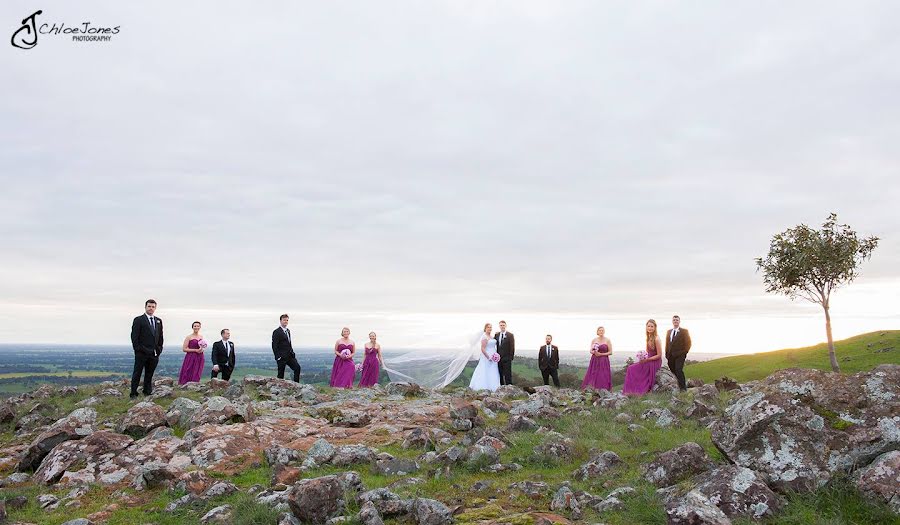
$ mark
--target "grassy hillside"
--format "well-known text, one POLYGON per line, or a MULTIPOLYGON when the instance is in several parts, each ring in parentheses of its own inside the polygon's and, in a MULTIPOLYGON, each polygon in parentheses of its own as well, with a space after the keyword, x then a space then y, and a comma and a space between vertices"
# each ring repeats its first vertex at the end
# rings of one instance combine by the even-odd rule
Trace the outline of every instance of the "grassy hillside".
MULTIPOLYGON (((778 370, 795 367, 825 370, 831 371, 826 342, 810 347, 772 351, 717 359, 689 365, 685 369, 685 373, 688 378, 700 378, 707 383, 726 375, 740 382, 761 379, 778 370)), ((900 364, 900 330, 867 333, 835 342, 836 354, 843 373, 853 373, 869 370, 882 363, 900 364)))

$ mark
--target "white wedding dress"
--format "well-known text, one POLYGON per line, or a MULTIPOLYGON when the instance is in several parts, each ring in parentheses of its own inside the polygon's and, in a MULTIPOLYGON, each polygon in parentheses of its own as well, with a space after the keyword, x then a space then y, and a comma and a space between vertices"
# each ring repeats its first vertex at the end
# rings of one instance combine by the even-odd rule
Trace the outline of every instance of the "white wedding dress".
MULTIPOLYGON (((500 377, 498 363, 492 361, 479 351, 479 361, 473 373, 469 386, 472 390, 485 390, 496 391, 500 385, 500 377)), ((487 337, 487 335, 482 335, 481 341, 487 339, 487 345, 484 352, 489 356, 497 353, 496 344, 496 340, 487 337)))

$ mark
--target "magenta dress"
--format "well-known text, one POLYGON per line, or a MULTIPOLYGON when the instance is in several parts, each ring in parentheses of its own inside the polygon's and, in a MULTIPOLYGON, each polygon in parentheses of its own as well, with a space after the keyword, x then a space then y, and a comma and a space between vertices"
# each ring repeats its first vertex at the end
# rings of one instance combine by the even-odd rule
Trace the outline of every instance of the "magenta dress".
MULTIPOLYGON (((589 387, 599 390, 602 389, 611 390, 611 374, 609 356, 599 356, 593 355, 590 361, 589 367, 586 373, 581 386, 582 390, 589 387)), ((602 353, 608 352, 608 344, 600 344, 598 350, 602 353)))
POLYGON ((370 387, 378 383, 380 368, 380 364, 378 358, 378 352, 376 348, 365 348, 365 358, 363 362, 362 370, 358 387, 370 387))
MULTIPOLYGON (((330 387, 341 388, 352 388, 355 375, 355 364, 353 359, 344 359, 336 355, 334 360, 330 383, 330 387)), ((341 343, 338 347, 338 353, 346 349, 352 351, 353 345, 341 343)))
MULTIPOLYGON (((189 382, 199 382, 203 372, 205 362, 203 353, 187 352, 184 357, 183 363, 179 375, 179 385, 183 385, 189 382)), ((193 349, 199 349, 199 339, 191 339, 188 343, 188 348, 193 349)))
MULTIPOLYGON (((656 372, 660 369, 662 364, 661 360, 653 360, 640 363, 635 363, 627 367, 623 389, 623 394, 630 395, 642 395, 651 391, 655 381, 656 372)), ((652 357, 658 354, 655 350, 651 349, 648 344, 647 353, 652 357)))

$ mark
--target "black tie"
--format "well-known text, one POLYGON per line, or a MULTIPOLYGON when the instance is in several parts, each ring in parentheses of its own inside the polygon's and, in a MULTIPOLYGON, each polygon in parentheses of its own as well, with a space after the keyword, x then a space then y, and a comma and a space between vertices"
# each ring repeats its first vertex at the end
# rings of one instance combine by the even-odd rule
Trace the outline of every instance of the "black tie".
POLYGON ((290 343, 291 339, 291 338, 289 329, 285 329, 285 331, 289 340, 290 343))
POLYGON ((151 330, 154 336, 156 335, 155 319, 154 317, 150 317, 151 330))
POLYGON ((550 357, 551 349, 550 345, 548 345, 547 348, 547 355, 548 359, 550 357))

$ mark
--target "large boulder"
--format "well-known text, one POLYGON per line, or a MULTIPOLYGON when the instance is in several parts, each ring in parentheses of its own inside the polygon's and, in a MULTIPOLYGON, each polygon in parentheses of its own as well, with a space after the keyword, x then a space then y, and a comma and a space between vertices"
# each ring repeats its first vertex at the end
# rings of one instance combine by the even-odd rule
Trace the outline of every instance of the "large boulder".
POLYGON ((380 488, 361 493, 357 498, 358 502, 362 505, 369 503, 373 504, 382 517, 390 517, 403 516, 413 511, 413 500, 403 499, 398 495, 386 488, 380 488))
POLYGON ((644 473, 644 478, 658 487, 667 487, 710 468, 712 464, 706 452, 698 443, 689 442, 661 454, 653 461, 646 466, 644 473))
POLYGON ((900 514, 900 451, 890 451, 878 457, 867 467, 857 472, 854 479, 858 490, 866 496, 874 500, 888 504, 895 513, 900 514))
POLYGON ((663 366, 656 373, 652 391, 657 392, 665 392, 674 393, 679 391, 679 387, 677 379, 668 367, 663 366))
POLYGON ((413 504, 413 515, 415 520, 418 525, 447 525, 452 523, 452 515, 450 510, 442 503, 436 500, 424 498, 417 498, 413 504))
POLYGON ((414 383, 404 382, 389 382, 385 388, 386 392, 390 395, 400 395, 406 397, 415 397, 424 395, 424 392, 420 385, 414 383))
POLYGON ((188 428, 193 414, 200 408, 201 404, 191 399, 183 397, 178 397, 170 405, 166 413, 166 418, 168 425, 173 427, 178 426, 184 428, 188 428))
POLYGON ((118 428, 119 432, 126 434, 138 439, 146 435, 152 430, 158 427, 166 426, 167 422, 165 413, 160 406, 150 402, 140 402, 130 407, 118 428))
POLYGON ((900 384, 900 365, 881 365, 871 371, 850 375, 805 369, 790 369, 778 371, 749 388, 748 392, 736 398, 726 410, 724 415, 712 428, 712 442, 734 463, 765 474, 771 487, 779 491, 811 491, 827 483, 837 472, 848 471, 857 465, 866 465, 879 455, 900 447, 900 384))
POLYGON ((670 500, 666 505, 667 525, 731 525, 731 520, 707 497, 701 492, 695 490, 688 492, 683 498, 670 500))
POLYGON ((316 478, 300 480, 291 488, 287 496, 288 504, 293 515, 303 522, 315 524, 323 524, 331 518, 342 515, 346 509, 343 487, 335 475, 316 478))
POLYGON ((133 443, 133 439, 127 435, 104 431, 98 431, 80 440, 70 440, 57 445, 42 461, 34 476, 36 482, 49 485, 58 482, 67 471, 91 470, 92 476, 100 464, 112 460, 133 443))
POLYGON ((250 404, 237 401, 233 401, 221 396, 212 396, 205 401, 194 413, 191 417, 190 422, 190 427, 193 428, 205 424, 218 424, 243 423, 251 421, 254 415, 250 404))
POLYGON ((735 465, 727 465, 705 473, 698 478, 695 490, 701 493, 714 503, 728 517, 734 519, 743 517, 758 520, 771 517, 783 507, 784 503, 779 495, 775 493, 767 486, 764 478, 757 473, 747 468, 735 465))
POLYGON ((96 423, 97 413, 93 408, 79 408, 53 424, 34 439, 18 463, 17 470, 21 472, 37 469, 44 458, 54 447, 65 441, 82 439, 94 432, 96 423))
POLYGON ((620 457, 612 451, 605 451, 595 456, 588 462, 584 464, 577 470, 573 473, 573 477, 578 480, 585 481, 605 474, 617 466, 623 463, 620 457))

